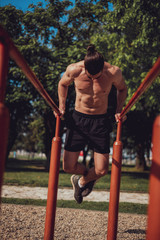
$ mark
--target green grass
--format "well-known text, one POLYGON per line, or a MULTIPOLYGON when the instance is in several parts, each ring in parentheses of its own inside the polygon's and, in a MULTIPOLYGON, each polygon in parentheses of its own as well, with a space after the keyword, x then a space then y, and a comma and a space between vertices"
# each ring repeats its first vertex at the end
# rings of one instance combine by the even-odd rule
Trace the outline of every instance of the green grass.
MULTIPOLYGON (((9 159, 7 163, 6 170, 4 176, 4 184, 10 185, 29 186, 36 187, 34 186, 43 187, 48 187, 48 181, 49 173, 45 171, 45 160, 36 159, 32 160, 9 159)), ((122 166, 121 183, 121 191, 134 192, 144 192, 144 193, 148 192, 149 175, 149 171, 141 172, 143 171, 138 171, 132 166, 122 166)), ((111 171, 107 175, 103 177, 96 183, 95 188, 97 190, 110 190, 110 183, 111 171)), ((71 175, 63 172, 62 168, 60 168, 59 181, 59 187, 63 188, 66 187, 71 187, 70 179, 71 175)), ((111 165, 109 169, 111 170, 111 165)))
MULTIPOLYGON (((43 187, 47 187, 48 185, 48 180, 49 174, 46 172, 38 172, 22 171, 18 171, 10 172, 6 171, 4 175, 4 184, 10 185, 29 186, 36 187, 34 186, 43 187)), ((148 176, 141 173, 137 174, 138 173, 123 173, 122 171, 121 182, 121 191, 134 192, 148 192, 148 176)), ((110 172, 109 174, 103 177, 99 180, 95 186, 96 191, 97 190, 109 190, 110 188, 110 172)), ((71 175, 70 174, 62 173, 60 171, 59 178, 59 187, 63 188, 66 187, 71 187, 71 183, 70 180, 71 175)))
MULTIPOLYGON (((67 208, 82 209, 96 211, 108 211, 109 205, 109 203, 103 202, 90 202, 86 201, 81 204, 78 204, 74 201, 70 201, 58 200, 57 203, 57 207, 62 208, 67 208)), ((121 202, 123 203, 119 203, 119 212, 135 214, 147 214, 147 205, 145 204, 126 203, 121 202)), ((46 200, 42 200, 24 199, 18 199, 2 198, 2 203, 13 204, 27 205, 44 206, 46 207, 46 200)))
MULTIPOLYGON (((6 170, 4 175, 4 179, 3 183, 8 185, 29 186, 36 187, 34 186, 44 187, 48 187, 48 183, 49 173, 45 171, 45 160, 43 159, 25 160, 27 159, 9 159, 7 163, 6 170)), ((121 181, 121 191, 134 192, 148 192, 149 175, 149 171, 142 172, 135 169, 134 166, 122 166, 121 181)), ((109 203, 103 202, 89 202, 85 201, 81 204, 77 204, 75 201, 71 201, 57 200, 57 207, 64 208, 73 208, 90 210, 99 211, 108 211, 109 203)), ((147 214, 147 205, 143 204, 127 203, 123 203, 119 202, 119 212, 141 214, 147 214)), ((2 203, 27 205, 46 206, 46 200, 21 199, 7 198, 2 198, 2 203)), ((109 190, 110 188, 111 167, 110 165, 109 173, 98 181, 95 186, 95 190, 109 190)), ((63 188, 66 187, 71 187, 71 183, 70 180, 71 174, 64 173, 61 166, 59 177, 59 187, 63 188)))

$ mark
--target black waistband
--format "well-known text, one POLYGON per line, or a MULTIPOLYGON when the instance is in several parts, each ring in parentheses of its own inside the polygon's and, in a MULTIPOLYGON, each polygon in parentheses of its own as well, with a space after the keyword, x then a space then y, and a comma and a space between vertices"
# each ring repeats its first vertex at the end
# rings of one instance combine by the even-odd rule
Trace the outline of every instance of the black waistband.
POLYGON ((75 114, 86 118, 90 118, 95 119, 107 117, 108 114, 107 113, 103 114, 97 114, 91 115, 93 114, 87 114, 79 112, 75 110, 74 110, 73 114, 74 112, 75 114))

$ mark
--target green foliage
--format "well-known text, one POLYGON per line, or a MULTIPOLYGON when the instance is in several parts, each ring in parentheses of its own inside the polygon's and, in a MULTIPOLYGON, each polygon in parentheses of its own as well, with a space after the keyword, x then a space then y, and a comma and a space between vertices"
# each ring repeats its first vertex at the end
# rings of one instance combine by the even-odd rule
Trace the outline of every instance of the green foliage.
MULTIPOLYGON (((92 37, 92 41, 99 46, 99 50, 103 53, 107 61, 120 67, 122 71, 126 81, 128 89, 128 96, 126 102, 127 103, 157 59, 160 55, 160 20, 159 16, 160 12, 160 4, 158 0, 152 1, 149 0, 145 1, 134 0, 130 1, 116 1, 112 0, 114 10, 103 16, 104 23, 102 31, 96 34, 92 37)), ((131 119, 128 114, 128 119, 124 125, 125 133, 123 141, 127 147, 131 147, 136 151, 138 143, 143 147, 143 153, 147 147, 147 153, 149 151, 151 140, 152 123, 156 115, 160 112, 159 97, 160 97, 159 90, 159 84, 160 78, 159 76, 147 92, 143 94, 140 99, 132 108, 133 114, 131 119), (129 146, 128 142, 132 142, 132 146, 129 146), (141 122, 143 116, 143 121, 141 122)))
MULTIPOLYGON (((96 5, 93 1, 76 1, 75 6, 69 1, 63 1, 57 0, 55 1, 51 1, 44 9, 42 4, 30 5, 29 11, 23 12, 10 5, 0 9, 1 18, 1 22, 10 35, 28 63, 31 67, 55 103, 58 104, 57 91, 58 82, 67 65, 73 62, 78 61, 84 58, 86 46, 88 45, 91 36, 95 33, 99 26, 101 26, 103 17, 106 13, 108 6, 108 4, 98 0, 96 5)), ((19 141, 25 133, 28 138, 28 143, 25 141, 26 148, 35 149, 33 142, 39 137, 42 138, 37 149, 44 151, 42 140, 44 141, 45 149, 47 156, 50 150, 51 140, 54 134, 55 122, 51 111, 39 94, 28 81, 20 70, 13 61, 10 61, 7 89, 6 102, 11 113, 11 127, 10 134, 12 137, 12 141, 9 141, 9 150, 11 149, 18 135, 19 135, 19 141), (30 133, 31 126, 35 126, 34 118, 30 117, 33 115, 43 120, 42 135, 32 134, 30 133), (24 110, 20 117, 12 107, 15 103, 19 104, 24 101, 24 110), (15 121, 16 126, 12 127, 13 117, 15 121), (33 120, 33 123, 29 123, 33 120)), ((70 103, 73 107, 74 96, 73 89, 71 85, 67 102, 67 108, 70 108, 70 103)))
POLYGON ((22 150, 24 149, 29 152, 45 152, 44 141, 43 141, 45 133, 45 131, 43 119, 41 116, 33 115, 34 116, 30 117, 28 125, 26 127, 25 132, 21 133, 20 133, 18 138, 15 142, 14 147, 15 150, 20 149, 18 150, 22 150))
MULTIPOLYGON (((35 5, 30 5, 29 11, 23 12, 10 5, 0 8, 0 19, 2 24, 8 32, 39 79, 56 104, 58 104, 57 89, 59 79, 69 64, 83 59, 85 55, 87 45, 91 42, 95 44, 100 52, 102 52, 107 61, 120 67, 126 80, 128 88, 128 101, 160 54, 160 21, 159 17, 160 9, 160 4, 158 0, 152 1, 149 0, 145 1, 134 0, 124 1, 110 1, 113 5, 113 11, 108 10, 108 1, 100 0, 75 1, 75 5, 70 1, 57 1, 48 1, 48 5, 44 8, 42 3, 35 5)), ((11 124, 15 121, 10 131, 9 151, 18 135, 30 131, 28 126, 35 126, 35 118, 29 117, 34 115, 43 122, 42 133, 38 149, 44 150, 45 145, 45 153, 48 154, 50 150, 51 140, 54 134, 55 122, 53 115, 50 109, 28 80, 24 76, 21 71, 12 60, 10 63, 7 87, 6 103, 9 107, 11 115, 11 124), (16 109, 18 105, 22 106, 23 102, 22 114, 16 109)), ((145 112, 145 116, 153 121, 154 116, 160 111, 159 103, 159 84, 160 78, 159 77, 148 91, 132 109, 132 111, 137 110, 145 112)), ((67 110, 73 108, 74 102, 74 96, 73 86, 70 86, 67 102, 67 110)), ((33 146, 33 138, 28 136, 30 142, 33 146)), ((110 104, 114 101, 114 97, 111 96, 110 104)), ((135 139, 131 141, 136 145, 135 139)))
POLYGON ((128 99, 130 99, 132 95, 139 85, 142 80, 146 74, 150 69, 160 54, 160 50, 159 46, 160 42, 160 24, 159 13, 160 5, 159 1, 141 1, 135 0, 133 1, 111 1, 113 4, 114 11, 108 13, 104 18, 104 23, 103 34, 99 34, 93 37, 94 42, 100 46, 101 50, 105 55, 107 60, 121 68, 126 79, 127 85, 129 89, 128 99))
POLYGON ((21 10, 17 10, 14 6, 8 5, 9 6, 1 7, 0 10, 0 21, 3 26, 5 26, 5 27, 9 33, 12 39, 16 40, 17 38, 18 37, 23 36, 22 21, 23 16, 23 12, 21 10))

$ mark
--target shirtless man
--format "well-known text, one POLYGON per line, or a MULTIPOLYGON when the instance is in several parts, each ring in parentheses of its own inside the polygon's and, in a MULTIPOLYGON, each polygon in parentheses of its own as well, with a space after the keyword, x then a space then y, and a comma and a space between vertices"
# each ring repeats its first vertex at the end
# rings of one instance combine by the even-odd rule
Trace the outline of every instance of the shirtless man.
POLYGON ((69 85, 74 82, 76 94, 75 107, 70 124, 70 126, 67 130, 63 162, 63 167, 65 172, 76 174, 77 175, 72 175, 71 180, 74 191, 74 197, 78 204, 83 201, 83 197, 88 195, 92 190, 95 181, 106 174, 108 170, 109 162, 110 125, 107 114, 108 102, 108 96, 113 84, 117 89, 117 107, 115 117, 116 121, 118 121, 120 113, 124 104, 127 94, 127 88, 120 69, 116 66, 113 66, 106 62, 104 62, 103 56, 96 50, 94 45, 89 45, 87 49, 87 53, 84 60, 70 65, 67 68, 65 73, 59 82, 58 88, 59 102, 59 108, 63 117, 65 110, 65 106, 67 95, 69 85), (79 153, 87 143, 94 151, 94 167, 88 169, 82 164, 78 162, 79 153))

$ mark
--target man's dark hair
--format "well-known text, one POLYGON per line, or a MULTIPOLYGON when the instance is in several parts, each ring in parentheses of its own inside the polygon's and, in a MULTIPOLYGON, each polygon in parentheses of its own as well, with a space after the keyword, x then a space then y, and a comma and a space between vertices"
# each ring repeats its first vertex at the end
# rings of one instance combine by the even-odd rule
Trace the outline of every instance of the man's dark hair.
POLYGON ((96 50, 94 45, 92 44, 90 44, 87 48, 87 53, 84 59, 84 61, 85 69, 92 75, 94 75, 98 73, 103 70, 104 64, 104 59, 102 55, 96 50))

